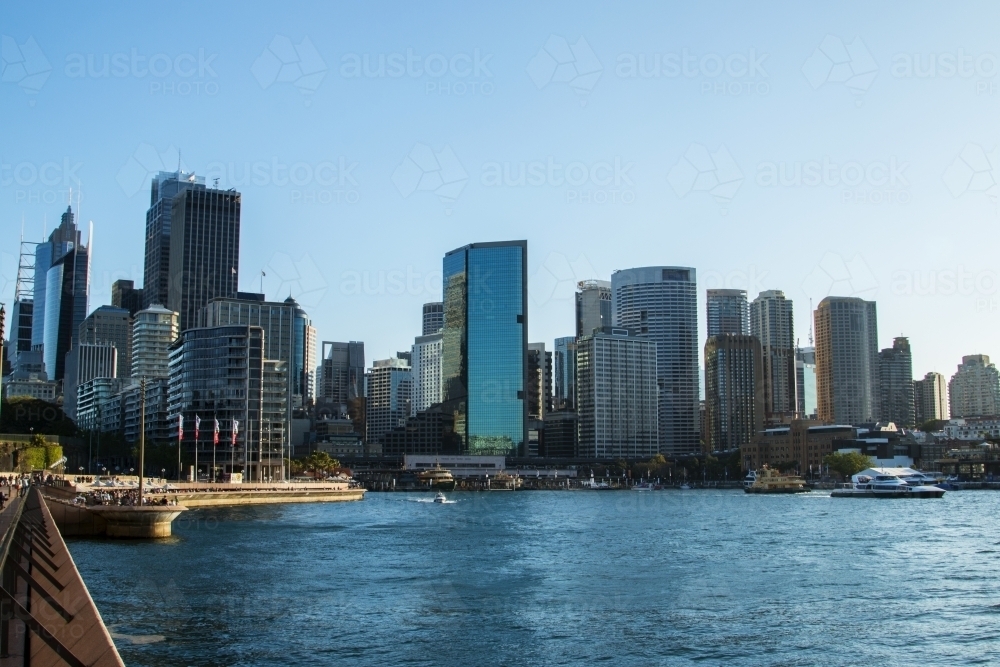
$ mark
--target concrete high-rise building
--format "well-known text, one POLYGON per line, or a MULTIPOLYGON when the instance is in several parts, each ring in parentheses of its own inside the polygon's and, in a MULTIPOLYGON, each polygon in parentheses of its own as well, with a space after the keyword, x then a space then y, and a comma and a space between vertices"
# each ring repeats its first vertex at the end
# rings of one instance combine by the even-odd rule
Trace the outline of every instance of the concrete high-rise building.
POLYGON ((946 380, 942 374, 934 372, 928 372, 923 379, 914 381, 915 423, 918 427, 931 420, 947 420, 950 416, 948 404, 948 389, 946 380))
POLYGON ((423 304, 422 315, 422 335, 425 336, 436 333, 442 329, 444 320, 443 307, 443 302, 431 302, 423 304))
POLYGON ((443 279, 444 311, 442 381, 444 406, 454 415, 454 427, 464 453, 482 455, 503 455, 526 454, 528 441, 526 388, 527 370, 527 241, 473 243, 447 253, 443 261, 443 279))
POLYGON ((313 361, 307 342, 306 331, 312 321, 291 295, 282 302, 265 302, 263 294, 240 293, 241 298, 212 298, 201 310, 197 321, 200 327, 207 328, 239 324, 261 327, 264 332, 265 359, 285 362, 288 372, 285 404, 290 413, 286 417, 291 420, 291 409, 304 406, 307 397, 309 374, 313 361))
POLYGON ((413 384, 412 369, 406 361, 396 358, 376 360, 367 375, 366 403, 367 415, 366 421, 367 429, 367 442, 372 443, 378 442, 384 434, 398 427, 405 426, 407 418, 410 416, 413 384))
POLYGON ((763 357, 760 342, 756 336, 737 334, 719 334, 710 337, 705 346, 705 430, 702 434, 705 452, 733 450, 748 445, 764 426, 764 386, 763 357))
POLYGON ((750 335, 750 316, 746 291, 735 289, 708 289, 707 294, 706 310, 707 316, 707 337, 724 334, 741 335, 750 335))
POLYGON ((314 403, 317 395, 317 384, 318 380, 316 371, 317 365, 317 351, 318 333, 316 328, 309 321, 304 327, 303 337, 304 339, 304 371, 306 379, 305 396, 307 403, 314 403))
POLYGON ((893 347, 880 350, 879 357, 880 396, 879 405, 880 413, 879 422, 894 422, 899 427, 911 428, 916 425, 912 366, 912 357, 908 338, 896 337, 893 341, 893 347))
POLYGON ((856 297, 826 297, 820 303, 814 315, 816 343, 817 407, 818 420, 829 424, 858 425, 876 421, 879 414, 879 384, 876 304, 856 297))
MULTIPOLYGON (((131 316, 127 310, 120 308, 105 305, 97 308, 86 317, 80 326, 78 338, 81 343, 101 344, 106 343, 114 345, 117 350, 118 357, 116 366, 118 370, 118 375, 104 377, 128 377, 130 373, 131 362, 132 328, 131 316)), ((84 381, 78 378, 78 384, 84 381)))
POLYGON ((46 275, 43 357, 49 378, 58 381, 65 377, 65 354, 77 343, 80 326, 87 315, 89 298, 89 253, 87 247, 81 245, 72 248, 53 262, 46 275))
POLYGON ((432 406, 441 402, 442 390, 441 377, 443 336, 439 330, 433 333, 424 335, 416 338, 411 351, 413 390, 412 388, 411 416, 426 410, 432 406))
POLYGON ((198 448, 199 469, 207 471, 212 459, 214 419, 218 419, 220 427, 220 443, 216 452, 216 464, 220 472, 243 472, 245 482, 284 478, 283 457, 288 427, 287 407, 288 367, 285 361, 265 358, 264 328, 247 325, 227 325, 186 330, 171 348, 168 399, 168 409, 175 440, 178 417, 184 422, 184 448, 193 453, 198 448), (194 424, 196 416, 202 418, 200 438, 195 442, 194 424), (236 445, 232 444, 235 431, 236 445))
POLYGON ((750 333, 758 338, 762 347, 764 382, 764 419, 772 423, 801 413, 797 389, 797 373, 793 319, 793 303, 779 290, 769 290, 760 293, 750 305, 750 333))
POLYGON ((172 224, 172 210, 174 198, 179 192, 185 189, 198 186, 205 187, 204 177, 198 177, 193 173, 179 172, 160 172, 152 178, 150 206, 146 216, 144 274, 142 300, 142 305, 145 309, 154 304, 165 305, 168 301, 170 274, 170 239, 172 224))
POLYGON ((132 342, 131 376, 137 380, 143 378, 151 379, 169 377, 169 349, 179 335, 178 314, 157 304, 137 312, 133 323, 132 342))
POLYGON ((143 298, 146 304, 160 303, 178 313, 181 331, 196 326, 198 311, 214 297, 236 298, 239 258, 241 194, 233 190, 220 190, 206 187, 203 179, 190 174, 161 172, 152 181, 151 206, 147 213, 145 282, 143 298))
POLYGON ((658 415, 660 411, 658 398, 657 345, 650 337, 636 335, 625 328, 603 327, 580 339, 577 347, 578 456, 587 458, 636 460, 649 458, 660 451, 658 415))
POLYGON ((343 342, 335 342, 323 341, 322 346, 318 399, 334 406, 341 416, 347 416, 351 402, 364 396, 365 356, 364 343, 359 341, 343 342))
POLYGON ((815 349, 811 347, 796 348, 795 355, 796 388, 797 396, 797 411, 801 418, 815 420, 817 411, 817 395, 815 349))
POLYGON ((614 326, 633 329, 639 336, 648 338, 656 343, 659 396, 659 445, 662 453, 674 456, 698 452, 700 448, 699 349, 697 319, 697 286, 695 268, 656 266, 617 271, 612 276, 614 326))
POLYGON ((987 355, 977 354, 962 357, 962 361, 949 383, 950 410, 952 418, 985 417, 1000 416, 1000 376, 996 367, 987 355))
POLYGON ((553 355, 554 391, 553 406, 555 410, 571 410, 575 408, 576 373, 576 337, 562 337, 555 339, 555 347, 553 355))
POLYGON ((118 351, 112 343, 104 342, 95 344, 78 342, 65 354, 65 372, 63 380, 63 411, 68 418, 76 420, 76 404, 79 386, 95 378, 117 378, 118 351))
POLYGON ((576 337, 581 338, 590 334, 596 329, 612 326, 611 282, 601 280, 583 280, 578 283, 578 290, 575 297, 576 311, 576 337))
MULTIPOLYGON (((31 343, 33 349, 41 349, 45 341, 45 324, 47 281, 48 272, 53 263, 73 248, 81 246, 81 236, 75 223, 75 216, 70 206, 62 215, 60 225, 49 236, 47 240, 37 244, 35 252, 33 292, 33 313, 31 343)), ((55 372, 52 368, 48 370, 50 376, 55 372)))
POLYGON ((528 347, 527 355, 528 365, 528 377, 526 385, 526 393, 528 404, 528 418, 536 420, 543 420, 548 413, 552 411, 552 352, 546 351, 544 343, 530 343, 528 347))
POLYGON ((143 308, 143 290, 140 288, 134 288, 134 281, 121 279, 116 281, 112 284, 111 293, 112 306, 125 309, 129 312, 130 316, 134 316, 137 312, 143 308))

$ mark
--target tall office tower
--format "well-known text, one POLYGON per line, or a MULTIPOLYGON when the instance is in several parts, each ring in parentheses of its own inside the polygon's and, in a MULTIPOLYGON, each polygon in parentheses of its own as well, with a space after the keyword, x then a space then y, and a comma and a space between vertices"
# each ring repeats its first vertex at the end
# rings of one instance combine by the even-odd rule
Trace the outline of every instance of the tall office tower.
POLYGON ((305 398, 307 403, 314 403, 316 398, 317 386, 317 376, 316 371, 318 331, 310 322, 304 326, 304 370, 306 382, 305 389, 305 398))
POLYGON ((555 410, 574 410, 575 402, 576 374, 576 337, 563 337, 555 339, 555 348, 553 356, 554 384, 554 395, 553 406, 555 410))
POLYGON ((514 455, 527 453, 527 403, 525 399, 527 368, 527 241, 473 243, 447 253, 443 261, 444 316, 442 362, 443 403, 454 416, 455 430, 464 453, 479 455, 514 455))
POLYGON ((12 343, 11 352, 25 352, 31 350, 31 338, 34 308, 34 302, 29 298, 16 300, 13 305, 11 312, 9 339, 12 343))
MULTIPOLYGON (((62 215, 60 225, 49 235, 48 240, 37 244, 35 253, 33 291, 34 313, 32 324, 31 344, 33 349, 41 349, 45 341, 45 326, 47 275, 54 262, 64 255, 71 249, 81 245, 81 237, 75 223, 75 216, 70 206, 62 215)), ((50 368, 47 373, 51 376, 54 371, 50 368)))
POLYGON ((425 336, 436 333, 443 328, 444 315, 442 302, 432 302, 423 304, 422 319, 422 335, 425 336))
POLYGON ((181 331, 195 323, 199 310, 211 299, 217 297, 236 298, 239 267, 240 223, 241 195, 234 190, 201 189, 196 187, 183 190, 174 197, 172 208, 170 260, 167 306, 179 313, 181 331))
POLYGON ((206 470, 212 459, 213 447, 213 419, 220 423, 220 444, 215 453, 218 469, 223 472, 243 472, 245 481, 283 477, 282 447, 288 430, 287 407, 281 399, 288 390, 288 367, 283 361, 266 359, 264 329, 243 324, 215 327, 190 329, 183 332, 180 339, 170 350, 168 410, 174 425, 173 438, 177 436, 178 415, 184 425, 184 445, 189 452, 198 449, 199 468, 206 470), (200 438, 195 442, 194 424, 196 415, 202 419, 200 438), (232 447, 232 434, 236 432, 236 446, 232 447))
POLYGON ((405 425, 410 413, 413 383, 411 366, 404 360, 392 358, 384 360, 376 360, 368 373, 366 399, 367 442, 372 443, 378 442, 384 434, 393 429, 405 425))
MULTIPOLYGON (((130 376, 131 360, 132 327, 131 316, 127 310, 112 306, 105 305, 97 308, 85 318, 80 327, 78 337, 80 342, 94 344, 109 343, 115 346, 118 356, 116 366, 118 370, 118 375, 105 377, 125 377, 130 376)), ((78 378, 78 383, 85 381, 78 378)))
POLYGON ((734 289, 708 289, 707 294, 706 310, 707 314, 707 337, 723 334, 750 335, 749 312, 746 291, 734 289))
POLYGON ((291 410, 305 404, 308 382, 308 373, 312 360, 308 352, 306 337, 306 327, 312 325, 309 317, 294 299, 290 296, 282 302, 265 302, 263 294, 240 293, 241 298, 213 298, 200 310, 197 322, 200 327, 215 327, 240 324, 261 327, 264 332, 265 359, 284 362, 288 368, 285 404, 288 411, 287 419, 291 420, 291 410))
POLYGON ((332 404, 340 412, 340 416, 346 416, 352 401, 364 396, 365 355, 363 342, 354 341, 348 342, 334 342, 324 341, 322 345, 320 382, 318 395, 319 399, 332 404))
POLYGON ((143 298, 146 305, 162 304, 178 313, 181 331, 196 326, 198 311, 214 297, 236 298, 239 258, 241 194, 233 190, 221 190, 205 187, 204 179, 190 174, 161 172, 152 181, 151 206, 147 213, 146 240, 146 256, 143 298))
POLYGON ((575 297, 576 319, 576 337, 581 338, 591 333, 596 329, 612 326, 611 282, 601 280, 584 280, 578 282, 578 290, 575 297))
POLYGON ((43 351, 44 361, 50 380, 63 380, 65 372, 65 354, 77 343, 80 326, 87 315, 89 295, 89 253, 87 248, 81 245, 72 248, 53 262, 46 275, 45 317, 43 351))
POLYGON ((656 343, 659 396, 659 442, 661 453, 668 455, 683 455, 700 451, 699 347, 697 325, 697 293, 696 272, 694 268, 658 266, 618 270, 612 276, 614 326, 630 328, 656 343))
POLYGON ((816 419, 817 405, 816 370, 815 350, 812 346, 795 349, 795 361, 797 404, 797 413, 804 419, 816 419))
POLYGON ((169 274, 172 219, 172 209, 175 196, 184 189, 197 186, 205 187, 204 177, 199 177, 192 173, 178 172, 160 172, 152 178, 150 207, 146 216, 145 252, 142 301, 142 305, 145 309, 154 304, 167 304, 168 300, 170 273, 169 274))
POLYGON ((816 337, 817 409, 818 419, 829 424, 855 425, 874 422, 879 414, 879 387, 876 303, 855 297, 825 297, 813 315, 816 337))
POLYGON ((178 314, 159 305, 154 304, 148 308, 137 312, 133 323, 132 344, 131 374, 133 378, 140 379, 166 378, 169 374, 169 349, 179 335, 178 314))
POLYGON ((956 418, 973 417, 987 417, 1000 416, 1000 376, 995 365, 991 363, 988 355, 977 355, 962 356, 962 361, 949 383, 950 408, 951 416, 956 418))
POLYGON ((879 376, 880 398, 879 403, 880 411, 879 422, 892 422, 901 427, 912 428, 916 424, 914 412, 914 393, 911 350, 907 337, 895 337, 892 348, 882 349, 879 354, 879 376))
POLYGON ((127 310, 132 317, 143 308, 143 290, 134 288, 134 281, 124 279, 113 282, 111 290, 111 300, 113 306, 127 310))
POLYGON ((947 384, 943 375, 935 372, 928 372, 923 379, 914 381, 915 423, 918 427, 931 420, 945 420, 949 418, 948 397, 947 384))
POLYGON ((645 336, 639 336, 625 328, 603 327, 580 339, 577 346, 578 446, 578 457, 603 459, 647 459, 661 451, 659 443, 657 349, 656 342, 645 336))
POLYGON ((779 421, 783 417, 792 417, 797 413, 802 414, 798 406, 797 375, 793 318, 793 303, 779 290, 769 290, 760 293, 750 305, 750 333, 758 338, 762 346, 764 382, 764 417, 768 422, 779 421))
POLYGON ((412 416, 429 408, 433 405, 441 402, 441 379, 443 336, 439 330, 434 333, 424 335, 416 338, 411 351, 413 386, 411 406, 411 412, 412 416))
POLYGON ((552 353, 545 350, 545 343, 534 343, 528 345, 527 355, 528 371, 528 377, 526 385, 527 407, 529 419, 543 420, 548 413, 552 411, 552 353))
POLYGON ((733 334, 719 334, 709 338, 705 346, 705 430, 702 434, 705 452, 734 450, 750 444, 756 435, 764 426, 764 381, 762 348, 756 336, 733 334))

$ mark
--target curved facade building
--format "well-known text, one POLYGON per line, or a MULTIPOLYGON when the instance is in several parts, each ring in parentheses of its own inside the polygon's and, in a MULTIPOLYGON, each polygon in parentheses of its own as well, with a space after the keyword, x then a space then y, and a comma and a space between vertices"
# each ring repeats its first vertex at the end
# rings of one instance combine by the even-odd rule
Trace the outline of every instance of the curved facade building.
POLYGON ((674 456, 700 452, 699 365, 699 349, 697 319, 697 286, 695 269, 687 267, 654 266, 620 270, 612 274, 612 305, 614 326, 632 329, 639 335, 653 340, 657 346, 657 363, 659 448, 662 454, 674 456))

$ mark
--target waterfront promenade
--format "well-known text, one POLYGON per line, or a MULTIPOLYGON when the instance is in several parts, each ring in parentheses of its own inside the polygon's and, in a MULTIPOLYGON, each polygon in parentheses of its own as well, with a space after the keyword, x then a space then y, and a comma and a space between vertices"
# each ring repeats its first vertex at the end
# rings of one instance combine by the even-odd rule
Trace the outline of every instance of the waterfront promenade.
MULTIPOLYGON (((365 489, 344 481, 253 483, 208 483, 174 482, 147 479, 145 496, 149 504, 175 503, 187 508, 243 505, 356 501, 364 499, 365 489)), ((130 496, 137 488, 137 479, 124 477, 113 480, 90 481, 94 478, 80 478, 68 475, 59 483, 44 487, 47 493, 57 498, 70 501, 82 495, 90 502, 118 505, 123 495, 130 496)))

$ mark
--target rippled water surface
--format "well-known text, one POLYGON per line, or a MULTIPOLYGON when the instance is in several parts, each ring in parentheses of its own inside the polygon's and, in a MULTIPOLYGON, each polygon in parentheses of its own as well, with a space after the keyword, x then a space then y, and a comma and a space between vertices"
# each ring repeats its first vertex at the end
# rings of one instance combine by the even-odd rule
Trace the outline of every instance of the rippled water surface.
POLYGON ((451 494, 457 503, 437 506, 418 494, 369 494, 363 502, 191 510, 175 523, 175 538, 156 542, 70 541, 70 549, 127 665, 533 665, 537 664, 866 665, 997 664, 1000 660, 1000 492, 952 492, 940 500, 833 499, 819 493, 790 496, 747 496, 739 491, 541 492, 451 494))

